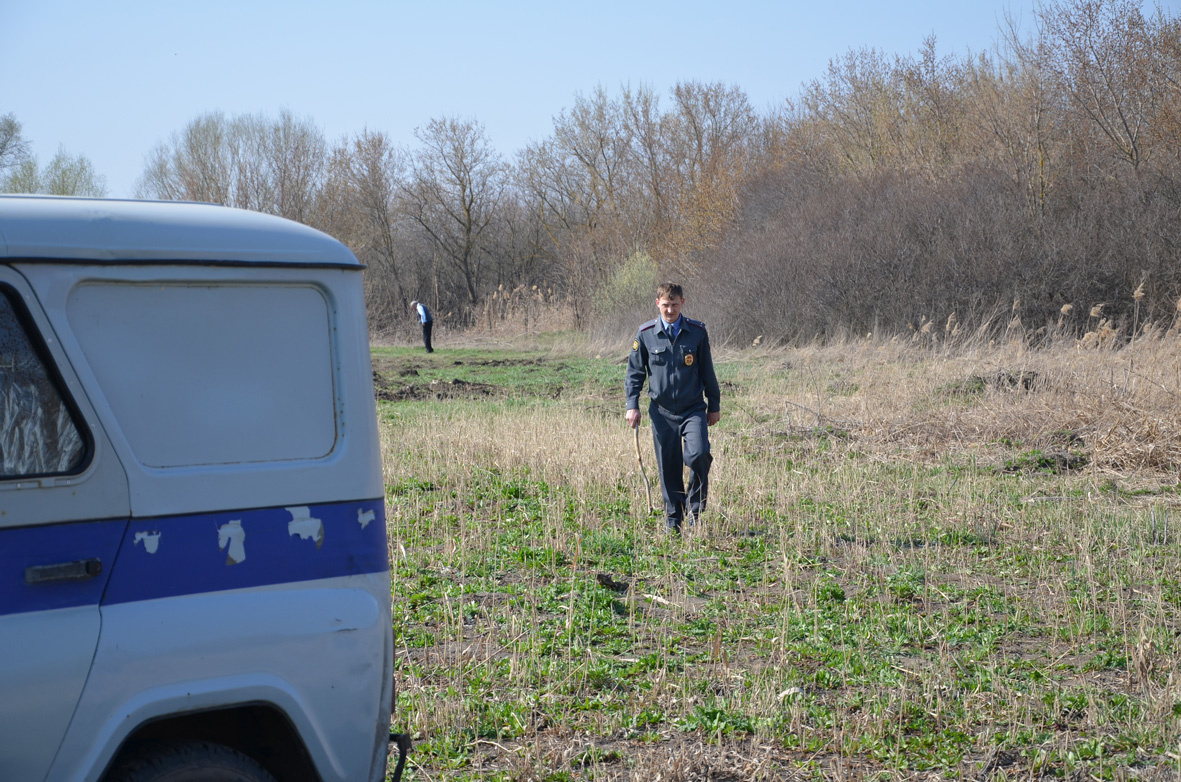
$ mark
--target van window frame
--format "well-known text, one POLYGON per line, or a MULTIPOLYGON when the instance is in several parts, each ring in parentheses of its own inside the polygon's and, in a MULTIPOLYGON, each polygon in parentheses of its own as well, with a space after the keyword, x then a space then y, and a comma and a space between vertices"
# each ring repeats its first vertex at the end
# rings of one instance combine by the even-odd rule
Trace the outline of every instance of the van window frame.
MULTIPOLYGON (((339 450, 344 432, 342 409, 339 347, 336 335, 339 328, 337 306, 331 289, 320 282, 302 279, 280 281, 265 275, 246 279, 180 275, 174 275, 171 268, 180 265, 168 263, 169 271, 163 276, 88 275, 70 285, 62 306, 67 330, 78 350, 81 363, 87 366, 112 418, 108 433, 119 432, 129 451, 129 458, 145 469, 160 474, 164 471, 213 470, 240 469, 244 466, 307 463, 330 459, 339 450), (77 315, 76 296, 91 287, 120 290, 149 289, 160 287, 214 291, 221 290, 240 291, 254 289, 315 292, 317 303, 323 307, 323 327, 316 330, 324 340, 327 380, 325 413, 330 416, 331 436, 324 451, 296 457, 286 455, 267 458, 171 463, 155 463, 140 445, 144 441, 136 437, 125 423, 128 419, 115 391, 120 384, 104 382, 103 372, 111 369, 100 354, 90 354, 90 348, 77 323, 70 321, 77 315)), ((300 273, 303 267, 284 266, 300 273)), ((253 271, 254 263, 246 266, 253 271)))
POLYGON ((77 476, 85 472, 93 461, 95 452, 94 437, 79 407, 69 389, 64 376, 43 335, 19 290, 6 280, 0 280, 0 293, 8 302, 33 351, 44 369, 50 384, 58 395, 79 435, 82 444, 81 455, 73 468, 65 471, 20 474, 11 476, 0 473, 0 485, 48 478, 77 476))

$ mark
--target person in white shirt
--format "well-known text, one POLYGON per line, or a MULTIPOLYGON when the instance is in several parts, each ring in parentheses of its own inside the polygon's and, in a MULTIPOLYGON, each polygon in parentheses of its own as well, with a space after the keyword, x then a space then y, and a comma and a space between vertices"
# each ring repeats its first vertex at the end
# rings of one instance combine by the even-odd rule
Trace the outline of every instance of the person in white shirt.
POLYGON ((434 353, 431 343, 431 337, 433 322, 433 318, 429 309, 425 304, 417 301, 410 301, 411 308, 416 308, 422 329, 423 341, 427 353, 434 353))

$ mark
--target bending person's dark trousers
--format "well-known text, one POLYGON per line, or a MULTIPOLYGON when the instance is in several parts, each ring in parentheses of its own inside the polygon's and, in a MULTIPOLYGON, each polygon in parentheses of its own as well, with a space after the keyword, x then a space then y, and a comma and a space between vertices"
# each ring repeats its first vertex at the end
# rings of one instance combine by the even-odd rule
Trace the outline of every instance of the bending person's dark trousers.
POLYGON ((422 332, 425 349, 427 353, 434 352, 431 343, 431 338, 433 323, 433 321, 429 321, 422 324, 422 332))
POLYGON ((705 506, 708 492, 708 476, 712 460, 708 438, 707 411, 704 403, 698 408, 679 415, 671 413, 653 403, 648 407, 652 426, 656 459, 659 466, 661 486, 669 527, 680 529, 686 508, 693 518, 697 518, 705 506), (691 474, 687 492, 683 481, 683 466, 688 466, 691 474))

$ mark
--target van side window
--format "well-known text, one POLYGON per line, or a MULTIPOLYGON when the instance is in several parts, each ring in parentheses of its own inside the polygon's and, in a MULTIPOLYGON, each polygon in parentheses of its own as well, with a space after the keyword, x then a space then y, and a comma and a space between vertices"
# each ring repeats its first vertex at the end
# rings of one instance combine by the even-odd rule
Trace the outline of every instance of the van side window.
POLYGON ((147 283, 86 281, 72 290, 67 301, 67 316, 84 355, 137 461, 150 468, 167 468, 320 459, 334 451, 337 435, 333 312, 323 290, 312 285, 266 285, 184 280, 147 283))
POLYGON ((81 468, 86 454, 85 442, 58 386, 38 352, 24 324, 29 321, 18 316, 22 306, 14 293, 0 287, 0 480, 76 472, 81 468))

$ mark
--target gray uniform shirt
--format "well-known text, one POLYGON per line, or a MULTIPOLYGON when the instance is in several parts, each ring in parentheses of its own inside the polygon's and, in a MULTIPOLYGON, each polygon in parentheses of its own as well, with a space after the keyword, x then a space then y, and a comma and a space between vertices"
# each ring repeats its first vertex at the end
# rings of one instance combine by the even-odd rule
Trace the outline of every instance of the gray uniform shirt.
POLYGON ((707 331, 701 322, 682 316, 682 326, 676 340, 672 340, 661 326, 659 318, 641 325, 630 352, 625 382, 626 409, 639 409, 639 397, 646 378, 649 396, 657 406, 671 413, 679 415, 700 408, 704 401, 708 412, 720 412, 720 388, 715 374, 707 331))

